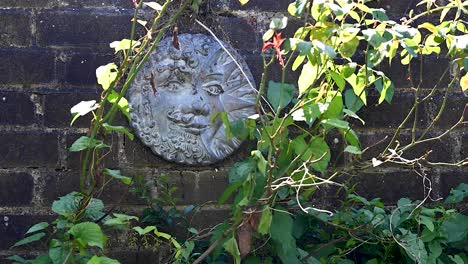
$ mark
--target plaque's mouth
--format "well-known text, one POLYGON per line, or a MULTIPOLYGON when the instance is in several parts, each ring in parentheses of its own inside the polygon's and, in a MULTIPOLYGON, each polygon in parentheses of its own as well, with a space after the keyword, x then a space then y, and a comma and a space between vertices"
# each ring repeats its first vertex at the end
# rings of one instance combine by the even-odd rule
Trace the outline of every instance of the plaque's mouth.
POLYGON ((184 114, 178 111, 174 111, 176 112, 169 113, 167 116, 170 121, 178 127, 189 133, 199 135, 197 134, 201 134, 204 130, 208 129, 210 124, 206 117, 189 113, 184 114))

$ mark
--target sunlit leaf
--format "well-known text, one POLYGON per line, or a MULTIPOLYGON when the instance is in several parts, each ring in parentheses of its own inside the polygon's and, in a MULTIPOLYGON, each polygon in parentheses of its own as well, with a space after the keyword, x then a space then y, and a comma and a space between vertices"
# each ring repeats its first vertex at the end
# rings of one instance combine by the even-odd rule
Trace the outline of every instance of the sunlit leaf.
POLYGON ((133 40, 133 41, 129 39, 124 39, 120 41, 115 41, 111 43, 110 42, 110 47, 114 49, 116 54, 117 53, 120 52, 119 51, 132 49, 132 50, 141 45, 141 42, 133 40))
POLYGON ((98 67, 96 71, 96 75, 98 84, 100 84, 104 90, 107 90, 110 86, 112 82, 116 79, 117 75, 117 71, 118 67, 113 63, 109 63, 109 64, 102 66, 98 67))
POLYGON ((103 249, 107 239, 103 233, 99 225, 95 223, 91 222, 83 222, 75 225, 67 232, 72 235, 75 240, 83 247, 88 246, 95 246, 103 249))

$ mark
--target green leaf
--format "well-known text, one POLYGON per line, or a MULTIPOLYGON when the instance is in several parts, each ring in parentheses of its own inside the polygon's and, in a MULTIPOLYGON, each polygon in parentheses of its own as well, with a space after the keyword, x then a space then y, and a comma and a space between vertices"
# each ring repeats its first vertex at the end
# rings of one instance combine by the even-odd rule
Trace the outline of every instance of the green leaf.
POLYGON ((351 153, 353 154, 360 155, 362 154, 362 150, 359 148, 355 146, 347 146, 344 151, 345 152, 351 153))
POLYGON ((255 158, 256 161, 257 159, 257 167, 258 169, 262 174, 264 177, 266 174, 267 162, 264 157, 262 153, 258 150, 255 150, 251 152, 251 156, 255 158))
POLYGON ((286 106, 291 102, 295 89, 295 88, 292 84, 278 83, 273 81, 269 81, 267 95, 268 100, 272 105, 275 111, 286 106))
POLYGON ((318 40, 313 40, 312 42, 317 49, 318 49, 320 53, 325 54, 331 58, 334 59, 336 56, 336 52, 333 47, 330 46, 318 40))
POLYGON ((232 195, 235 191, 239 189, 243 184, 243 182, 236 182, 232 184, 223 192, 223 193, 219 199, 218 204, 221 205, 225 203, 232 195))
POLYGON ((345 58, 351 58, 355 53, 359 45, 359 40, 357 37, 353 37, 348 41, 344 42, 340 45, 339 50, 340 54, 345 58))
POLYGON ((229 172, 229 184, 240 183, 238 182, 243 183, 247 178, 250 173, 255 172, 257 166, 255 161, 253 158, 249 158, 245 160, 240 162, 236 162, 229 172))
POLYGON ((156 2, 144 2, 143 4, 151 8, 156 11, 158 11, 158 12, 162 10, 162 6, 156 2))
POLYGON ((432 232, 434 231, 434 227, 433 218, 426 216, 420 215, 419 217, 420 223, 424 225, 432 232))
POLYGON ((274 244, 278 255, 283 263, 293 264, 297 264, 301 263, 298 259, 296 253, 296 241, 292 235, 293 227, 293 220, 291 216, 287 213, 280 211, 275 211, 273 215, 270 230, 270 235, 272 240, 274 244))
POLYGON ((296 155, 300 155, 303 153, 301 157, 302 161, 308 161, 315 160, 321 158, 320 160, 316 162, 311 165, 314 169, 320 172, 325 172, 328 166, 331 156, 331 152, 329 147, 323 138, 319 137, 314 137, 309 146, 306 142, 303 136, 295 138, 291 143, 296 154, 296 155))
POLYGON ((46 229, 49 225, 50 224, 46 222, 42 222, 34 225, 30 228, 29 229, 26 233, 27 234, 32 233, 46 229))
POLYGON ((241 262, 240 253, 237 242, 234 236, 233 236, 223 244, 223 246, 226 250, 228 252, 234 257, 234 263, 236 264, 240 264, 241 262))
POLYGON ((105 130, 109 132, 114 132, 121 133, 127 135, 128 138, 133 141, 134 139, 134 135, 126 128, 122 126, 116 126, 110 125, 107 123, 105 123, 102 125, 105 130))
POLYGON ((248 3, 250 1, 248 0, 239 0, 239 2, 240 2, 242 6, 248 3))
POLYGON ((462 202, 467 196, 468 198, 468 184, 464 183, 463 183, 456 187, 456 188, 451 190, 450 193, 450 194, 444 202, 444 203, 449 204, 454 204, 462 202))
POLYGON ((375 29, 366 29, 361 31, 363 35, 365 40, 371 45, 375 48, 378 49, 379 47, 385 40, 375 29))
POLYGON ((391 104, 393 97, 395 88, 392 81, 386 77, 383 77, 378 79, 374 82, 376 90, 380 93, 379 104, 381 104, 384 100, 391 104))
POLYGON ((119 180, 125 184, 127 185, 131 185, 132 181, 132 178, 125 176, 122 175, 120 170, 118 170, 104 169, 104 174, 111 176, 111 177, 119 180))
POLYGON ((132 229, 137 232, 140 236, 143 236, 157 229, 156 228, 155 226, 148 226, 144 228, 144 229, 139 226, 135 226, 137 227, 133 227, 132 229))
POLYGON ((98 84, 100 84, 104 90, 107 90, 115 79, 116 80, 118 67, 113 63, 109 63, 109 64, 102 66, 98 67, 96 71, 96 75, 98 84))
POLYGON ((72 145, 69 150, 71 151, 69 152, 78 152, 84 150, 88 148, 98 148, 96 149, 105 148, 109 148, 110 146, 106 144, 104 144, 101 140, 97 140, 95 139, 91 141, 92 140, 88 137, 86 136, 82 136, 76 140, 72 145))
POLYGON ((444 234, 443 234, 446 238, 448 243, 456 242, 460 241, 464 241, 468 235, 468 216, 460 214, 456 214, 458 215, 453 216, 442 224, 442 226, 445 230, 444 234))
POLYGON ((449 255, 449 258, 454 262, 456 263, 454 264, 466 264, 464 260, 459 255, 455 255, 453 256, 449 255))
MULTIPOLYGON (((117 53, 120 51, 132 49, 132 50, 141 45, 141 42, 133 40, 133 41, 129 39, 124 39, 120 41, 115 41, 111 43, 110 44, 110 48, 111 48, 115 49, 115 53, 117 53)), ((143 3, 149 6, 149 4, 153 3, 158 4, 155 2, 151 2, 147 3, 143 3)))
POLYGON ((365 121, 361 118, 354 112, 348 109, 343 109, 343 111, 346 115, 356 119, 360 121, 361 121, 362 124, 365 125, 365 121))
MULTIPOLYGON (((121 97, 118 103, 118 107, 121 112, 126 116, 129 121, 131 121, 129 104, 128 101, 125 97, 121 97)), ((113 104, 115 104, 117 101, 119 97, 119 95, 117 92, 113 91, 112 92, 108 97, 108 101, 113 104)))
POLYGON ((15 256, 11 256, 5 259, 13 261, 16 264, 25 264, 29 263, 29 261, 17 255, 13 255, 15 256))
POLYGON ((342 91, 343 91, 345 87, 346 83, 345 79, 337 73, 333 71, 330 71, 329 73, 331 77, 341 92, 342 91))
POLYGON ((318 65, 313 65, 309 60, 303 67, 300 75, 298 81, 299 94, 302 95, 314 84, 319 76, 318 75, 319 70, 318 65))
POLYGON ((345 104, 348 109, 354 112, 356 112, 360 110, 364 105, 364 104, 360 98, 356 96, 356 95, 353 90, 349 89, 345 91, 345 104))
POLYGON ((349 123, 343 120, 337 119, 325 119, 321 121, 322 124, 329 125, 338 128, 345 129, 349 129, 349 123))
POLYGON ((82 198, 82 195, 76 192, 73 192, 59 198, 59 200, 54 201, 52 205, 52 211, 60 215, 64 216, 68 218, 76 213, 79 207, 79 204, 82 198))
POLYGON ((284 29, 287 25, 288 21, 288 18, 285 16, 284 16, 280 18, 273 18, 270 24, 270 29, 276 30, 280 30, 284 29))
POLYGON ((95 246, 104 249, 104 246, 107 240, 100 227, 100 226, 95 223, 91 222, 83 222, 75 225, 67 232, 72 235, 74 240, 78 242, 82 247, 91 246, 95 246))
POLYGON ((269 233, 272 220, 272 212, 270 208, 265 208, 262 212, 261 219, 260 217, 260 222, 258 228, 258 233, 262 235, 265 235, 269 233))
POLYGON ((116 260, 103 256, 94 256, 86 263, 89 264, 120 264, 120 262, 116 260))
POLYGON ((270 40, 274 35, 275 31, 272 29, 267 30, 262 36, 263 42, 266 42, 270 40))
POLYGON ((38 241, 43 238, 46 234, 42 232, 40 232, 25 238, 15 243, 12 247, 13 248, 24 245, 32 243, 38 241))

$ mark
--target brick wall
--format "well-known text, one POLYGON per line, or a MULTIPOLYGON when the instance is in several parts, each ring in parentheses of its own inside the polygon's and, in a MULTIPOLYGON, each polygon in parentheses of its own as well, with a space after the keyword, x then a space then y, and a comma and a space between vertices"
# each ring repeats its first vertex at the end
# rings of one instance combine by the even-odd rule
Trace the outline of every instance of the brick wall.
MULTIPOLYGON (((67 149, 75 139, 86 132, 89 121, 84 118, 69 128, 71 117, 69 110, 77 102, 98 97, 99 91, 95 84, 95 68, 114 59, 112 50, 108 49, 108 43, 128 36, 132 9, 131 0, 0 0, 0 259, 12 253, 9 248, 14 242, 21 238, 29 226, 36 222, 53 218, 49 209, 54 198, 79 188, 78 170, 80 158, 78 154, 70 154, 67 149)), ((182 198, 182 204, 200 203, 217 199, 227 185, 227 172, 234 162, 250 154, 248 143, 228 159, 212 166, 204 167, 178 165, 166 162, 155 156, 137 140, 132 141, 120 136, 110 138, 115 144, 115 152, 105 161, 110 168, 120 168, 129 175, 145 175, 149 178, 167 173, 179 188, 178 197, 182 198)), ((241 7, 236 0, 211 0, 200 17, 222 39, 230 43, 247 61, 258 83, 261 70, 261 32, 267 27, 270 18, 280 11, 285 11, 290 0, 251 0, 248 5, 241 7)), ((391 68, 387 67, 398 88, 393 104, 369 108, 361 113, 367 121, 366 127, 358 128, 364 145, 371 145, 392 132, 412 104, 412 99, 405 69, 395 64, 391 68)), ((381 196, 385 202, 395 202, 399 197, 423 198, 422 179, 410 172, 387 168, 373 173, 360 176, 358 191, 367 196, 381 196)), ((467 155, 466 147, 467 135, 461 128, 451 133, 443 142, 432 143, 434 151, 430 156, 435 160, 447 162, 459 160, 467 155)), ((434 184, 434 197, 447 196, 449 189, 466 180, 466 169, 437 168, 428 173, 434 184)), ((439 131, 455 123, 467 101, 460 92, 454 92, 450 96, 447 112, 435 128, 439 131)), ((431 88, 446 65, 446 61, 435 58, 424 62, 424 88, 431 88)), ((434 117, 443 97, 438 94, 429 105, 422 106, 420 125, 428 124, 434 117)), ((387 8, 391 2, 390 15, 394 16, 404 13, 407 8, 407 1, 387 1, 379 3, 387 8)), ((115 184, 102 198, 108 205, 116 202, 121 195, 124 187, 115 184)), ((203 220, 221 218, 228 209, 211 207, 204 213, 203 220)), ((181 32, 205 32, 201 28, 184 19, 179 25, 181 32)), ((120 209, 138 209, 142 202, 131 196, 126 198, 120 209)), ((333 192, 329 190, 322 195, 327 198, 333 198, 333 192)), ((292 21, 285 32, 290 32, 296 22, 292 21)), ((271 74, 272 79, 277 78, 279 69, 271 74)), ((287 78, 294 79, 296 75, 292 74, 287 78)))

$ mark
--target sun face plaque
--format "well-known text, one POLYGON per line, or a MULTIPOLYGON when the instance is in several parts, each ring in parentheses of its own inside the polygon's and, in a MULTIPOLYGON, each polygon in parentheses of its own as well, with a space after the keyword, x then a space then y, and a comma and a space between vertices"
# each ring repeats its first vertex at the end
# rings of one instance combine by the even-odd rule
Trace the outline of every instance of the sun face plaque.
POLYGON ((229 45, 223 43, 241 67, 245 75, 241 71, 235 62, 214 38, 200 34, 183 34, 178 37, 179 49, 175 48, 170 37, 161 41, 159 47, 136 78, 134 84, 129 90, 127 96, 129 100, 132 123, 140 140, 156 154, 170 161, 189 164, 210 164, 224 159, 240 146, 241 141, 235 137, 228 139, 225 126, 219 117, 214 118, 215 113, 226 112, 231 123, 255 114, 255 101, 256 95, 245 76, 249 79, 250 83, 254 83, 252 75, 245 62, 229 45))

